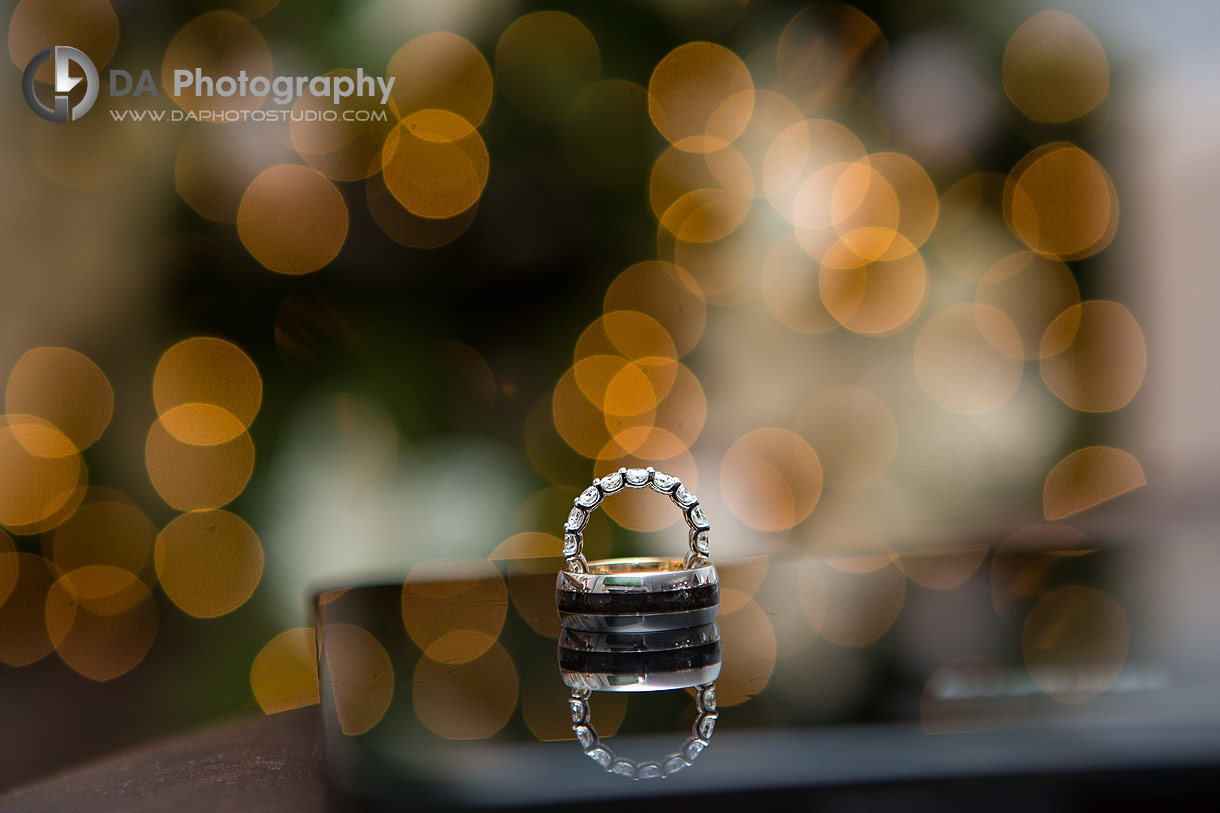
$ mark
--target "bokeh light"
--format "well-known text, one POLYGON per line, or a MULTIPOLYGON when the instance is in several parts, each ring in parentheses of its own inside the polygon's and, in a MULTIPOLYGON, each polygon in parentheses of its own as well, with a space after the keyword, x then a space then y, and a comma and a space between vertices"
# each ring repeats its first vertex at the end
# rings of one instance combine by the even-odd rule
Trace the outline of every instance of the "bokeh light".
POLYGON ((1036 148, 1014 167, 1005 185, 1003 203, 1004 216, 1014 234, 1037 253, 1068 259, 1078 259, 1095 254, 1109 245, 1116 231, 1119 214, 1117 193, 1109 174, 1093 157, 1073 144, 1058 142, 1036 148))
MULTIPOLYGON (((251 76, 273 76, 271 52, 264 38, 255 26, 239 14, 228 10, 218 10, 203 14, 183 26, 170 43, 162 64, 161 86, 168 90, 174 88, 174 71, 187 71, 193 74, 197 70, 210 77, 226 76, 235 77, 242 71, 251 76)), ((187 111, 197 112, 205 110, 237 111, 258 109, 264 102, 266 97, 253 94, 224 96, 200 94, 193 84, 170 96, 174 102, 187 111)))
POLYGON ((157 607, 147 586, 132 573, 109 565, 89 565, 65 574, 49 588, 46 600, 45 616, 48 635, 60 658, 77 673, 96 681, 112 680, 130 671, 142 661, 153 644, 158 625, 157 607))
POLYGON ((0 662, 16 667, 25 666, 40 660, 52 652, 55 647, 48 634, 45 615, 48 592, 61 574, 51 563, 39 556, 26 553, 5 553, 2 557, 11 574, 12 586, 5 601, 0 604, 0 662))
POLYGON ((1049 695, 1062 703, 1079 704, 1092 699, 1106 690, 1119 674, 1126 660, 1130 633, 1126 612, 1114 598, 1096 588, 1072 585, 1054 591, 1042 598, 1029 614, 1024 625, 1022 639, 1025 666, 1032 678, 1049 695))
POLYGON ((504 625, 508 607, 507 588, 499 570, 487 560, 471 559, 430 560, 416 564, 406 579, 402 594, 402 618, 412 641, 434 662, 446 664, 463 664, 482 656, 498 637, 504 625))
POLYGON ((367 732, 382 720, 393 699, 395 680, 393 665, 385 648, 378 639, 361 627, 345 623, 332 623, 324 625, 320 650, 324 655, 337 717, 342 732, 352 737, 367 732))
POLYGON ((446 31, 436 31, 416 37, 403 45, 390 60, 386 76, 395 78, 391 98, 402 118, 423 110, 434 109, 450 110, 477 128, 482 124, 492 103, 493 83, 490 67, 480 51, 467 39, 446 31))
POLYGON ((924 302, 927 285, 927 272, 921 256, 904 236, 883 228, 867 227, 850 232, 833 243, 823 256, 819 277, 819 291, 826 310, 847 329, 857 333, 876 335, 892 333, 904 327, 914 319, 924 302))
POLYGON ((888 45, 877 24, 868 16, 854 7, 836 2, 818 2, 805 7, 786 24, 779 38, 776 55, 780 88, 808 116, 827 107, 841 87, 868 81, 883 70, 888 57, 888 45))
POLYGON ((489 156, 482 138, 469 122, 457 114, 446 110, 429 109, 410 114, 388 134, 384 146, 384 181, 387 189, 408 211, 420 217, 435 219, 453 218, 475 205, 483 191, 489 172, 489 156))
POLYGON ((1147 481, 1139 461, 1130 453, 1113 447, 1090 446, 1072 452, 1054 466, 1047 475, 1043 489, 1043 512, 1048 521, 1059 520, 1088 509, 1145 485, 1147 481))
POLYGON ((906 578, 894 563, 880 559, 839 561, 840 565, 858 563, 862 566, 849 568, 833 567, 815 559, 806 559, 799 564, 799 595, 801 608, 810 624, 828 641, 839 646, 858 648, 870 645, 889 630, 902 610, 906 591, 906 578))
POLYGON ((1089 412, 1108 412, 1124 407, 1135 397, 1143 381, 1147 365, 1147 350, 1142 330, 1132 313, 1122 304, 1106 300, 1089 300, 1066 309, 1047 327, 1040 345, 1041 375, 1048 388, 1065 403, 1077 410, 1089 412))
POLYGON ((545 120, 555 120, 561 117, 566 107, 581 90, 600 79, 601 57, 595 38, 577 18, 558 11, 542 11, 524 15, 509 26, 501 36, 495 51, 495 69, 497 85, 511 105, 534 117, 545 120))
POLYGON ((679 150, 697 153, 710 153, 721 149, 737 138, 748 124, 753 108, 753 82, 746 66, 735 54, 722 46, 707 42, 693 42, 678 47, 665 56, 653 71, 649 84, 649 114, 659 132, 679 150))
POLYGON ((644 261, 630 266, 618 275, 607 288, 604 301, 604 312, 623 311, 638 311, 651 317, 662 325, 674 341, 679 357, 686 355, 694 348, 703 332, 707 318, 707 307, 704 295, 699 285, 689 273, 675 264, 658 261, 644 261))
POLYGON ((238 233, 247 250, 262 264, 272 271, 285 274, 302 274, 316 271, 331 262, 339 253, 347 237, 349 221, 348 211, 342 195, 330 180, 316 170, 296 164, 279 164, 263 171, 253 180, 241 199, 237 214, 238 233))
POLYGON ((1007 402, 1017 390, 1022 373, 1020 336, 1012 322, 1001 310, 985 305, 959 304, 942 311, 927 322, 921 331, 915 346, 915 373, 921 387, 938 404, 952 413, 974 414, 990 411, 1007 402))
POLYGON ((319 693, 315 630, 310 627, 288 629, 275 636, 260 651, 253 662, 250 674, 250 682, 255 699, 265 714, 272 714, 319 703, 319 693))
POLYGON ((201 123, 191 128, 180 145, 174 167, 175 186, 183 200, 201 216, 218 222, 231 223, 236 221, 241 200, 253 180, 263 169, 292 160, 291 150, 277 138, 273 131, 262 123, 233 122, 223 124, 201 123))
POLYGON ((415 670, 412 683, 414 708, 421 722, 434 733, 447 739, 464 740, 482 739, 492 736, 506 724, 516 708, 519 691, 519 679, 511 656, 496 640, 488 638, 478 658, 455 665, 438 662, 426 656, 420 658, 415 670))
POLYGON ((897 451, 898 429, 893 413, 881 398, 870 390, 855 385, 842 385, 825 389, 805 403, 798 414, 794 428, 816 451, 822 468, 822 477, 824 485, 838 489, 858 489, 872 484, 886 473, 897 451))
POLYGON ((73 515, 51 533, 46 556, 65 574, 87 566, 111 566, 140 576, 149 570, 157 530, 151 520, 134 502, 117 493, 91 492, 73 515))
MULTIPOLYGON (((61 0, 52 4, 41 0, 21 0, 13 10, 8 33, 9 54, 14 64, 22 71, 36 54, 46 48, 58 45, 70 44, 84 52, 100 72, 107 65, 117 46, 119 38, 119 22, 114 9, 108 0, 61 0)), ((48 62, 40 67, 36 75, 39 81, 51 83, 54 79, 52 63, 48 62)))
POLYGON ((5 407, 8 413, 34 416, 50 423, 73 443, 77 450, 83 450, 99 438, 109 423, 114 408, 114 392, 106 376, 98 366, 84 355, 68 348, 56 347, 42 347, 27 351, 20 357, 10 373, 5 394, 5 407))
MULTIPOLYGON (((1012 322, 1021 339, 1021 359, 1034 359, 1043 357, 1043 337, 1051 322, 1080 301, 1077 284, 1070 270, 1060 260, 1021 250, 995 263, 980 280, 976 292, 976 303, 1001 310, 1012 322)), ((1002 353, 1014 351, 1006 331, 1000 329, 993 338, 989 333, 998 323, 983 319, 979 324, 980 331, 1002 353)), ((1059 347, 1047 346, 1046 351, 1057 352, 1059 347)), ((1071 337, 1066 335, 1062 340, 1066 346, 1071 337)))
POLYGON ((161 498, 170 506, 181 511, 191 511, 218 508, 229 503, 242 493, 252 474, 255 460, 255 450, 250 436, 231 414, 215 406, 205 412, 184 404, 167 412, 167 418, 160 418, 151 425, 145 445, 145 461, 150 481, 161 498), (226 435, 234 429, 238 432, 230 440, 208 445, 201 445, 180 440, 169 431, 168 426, 199 426, 198 417, 201 413, 212 419, 219 415, 223 420, 210 420, 205 424, 208 435, 226 435), (177 414, 178 410, 190 410, 189 417, 177 414))
POLYGON ((735 706, 746 702, 762 692, 770 681, 776 665, 776 639, 768 616, 753 598, 728 588, 722 588, 722 610, 716 621, 721 633, 723 659, 721 671, 716 683, 717 704, 721 707, 735 706), (726 610, 730 606, 734 608, 731 612, 726 610))
MULTIPOLYGON (((291 143, 301 157, 312 167, 331 179, 345 181, 361 180, 381 170, 385 159, 383 148, 387 135, 398 121, 392 110, 384 111, 379 97, 372 95, 350 95, 336 105, 332 99, 308 94, 297 98, 292 108, 293 118, 289 128, 291 143), (376 115, 386 111, 385 121, 377 121, 376 115)), ((328 78, 347 77, 355 84, 357 75, 353 69, 338 69, 323 74, 328 78)))
POLYGON ((167 430, 178 440, 196 445, 213 445, 231 440, 251 425, 261 405, 263 386, 258 369, 248 355, 233 343, 215 337, 195 337, 175 344, 160 357, 153 378, 153 398, 158 413, 167 430))
POLYGON ((73 499, 82 483, 84 464, 73 442, 55 427, 42 419, 24 415, 0 415, 0 523, 15 531, 25 526, 36 525, 53 516, 66 519, 57 513, 73 499))
POLYGON ((1003 56, 1003 88, 1009 99, 1027 117, 1037 122, 1056 123, 1069 121, 1086 114, 1098 106, 1106 97, 1109 87, 1109 71, 1105 51, 1091 30, 1078 19, 1063 11, 1049 9, 1036 14, 1019 27, 1009 40, 1003 56))
POLYGON ((781 531, 792 527, 809 516, 821 495, 823 472, 818 455, 805 439, 792 431, 775 427, 754 430, 742 436, 726 451, 721 468, 721 493, 726 504, 735 516, 753 528, 765 531, 781 531))
POLYGON ((172 520, 156 537, 154 557, 158 578, 168 598, 187 614, 201 618, 212 618, 232 612, 248 600, 259 583, 263 569, 263 552, 261 544, 253 529, 239 517, 227 511, 213 510, 185 513, 172 520))

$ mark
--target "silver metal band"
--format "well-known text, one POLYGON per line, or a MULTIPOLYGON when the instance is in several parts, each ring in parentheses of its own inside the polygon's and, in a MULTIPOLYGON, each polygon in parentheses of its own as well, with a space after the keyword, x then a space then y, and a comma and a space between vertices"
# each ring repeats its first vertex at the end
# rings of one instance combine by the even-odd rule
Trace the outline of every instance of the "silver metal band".
POLYGON ((563 550, 567 571, 571 573, 587 573, 590 567, 583 555, 583 532, 591 512, 597 508, 606 497, 626 489, 649 489, 668 496, 682 512, 687 524, 690 550, 686 560, 688 566, 697 563, 709 555, 710 525, 697 497, 686 489, 679 478, 659 472, 652 468, 624 468, 597 479, 577 497, 564 525, 563 550))
POLYGON ((692 589, 718 583, 718 575, 714 566, 706 560, 689 563, 685 560, 668 558, 629 558, 623 559, 600 560, 587 565, 584 572, 561 571, 556 588, 563 591, 594 593, 661 592, 692 589))
POLYGON ((579 688, 573 689, 569 702, 572 718, 572 728, 585 754, 608 772, 636 780, 667 777, 689 767, 710 743, 717 717, 714 682, 699 686, 696 695, 696 718, 692 725, 691 736, 686 739, 680 750, 657 761, 636 761, 618 756, 602 743, 592 726, 588 699, 591 691, 579 688))
POLYGON ((719 630, 715 623, 698 627, 681 628, 652 632, 593 632, 570 629, 562 629, 559 638, 559 647, 588 652, 625 653, 642 653, 661 652, 703 646, 720 640, 719 630))

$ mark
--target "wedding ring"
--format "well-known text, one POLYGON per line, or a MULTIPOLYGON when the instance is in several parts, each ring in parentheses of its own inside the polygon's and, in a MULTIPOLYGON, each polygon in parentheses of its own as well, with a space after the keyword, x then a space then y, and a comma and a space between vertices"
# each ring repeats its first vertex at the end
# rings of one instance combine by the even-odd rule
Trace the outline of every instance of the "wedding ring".
POLYGON ((594 691, 636 692, 681 689, 711 683, 719 676, 722 659, 720 633, 715 623, 700 627, 640 633, 610 633, 563 629, 560 634, 558 656, 562 680, 569 688, 594 691))
POLYGON ((698 687, 695 699, 697 712, 689 736, 678 751, 656 761, 637 761, 617 755, 602 743, 592 726, 589 704, 590 691, 583 689, 573 689, 569 702, 572 719, 572 728, 583 751, 607 772, 638 780, 667 777, 689 767, 710 743, 718 715, 716 708, 715 685, 710 683, 698 687))
POLYGON ((563 628, 597 632, 647 632, 695 627, 713 623, 719 607, 718 573, 708 557, 710 525, 696 496, 688 491, 678 478, 647 468, 622 468, 596 480, 578 496, 564 526, 565 568, 559 572, 556 584, 557 607, 563 628), (608 496, 627 488, 638 489, 649 488, 670 498, 682 511, 689 530, 689 552, 683 559, 649 558, 617 559, 588 562, 583 555, 583 532, 590 514, 608 496))

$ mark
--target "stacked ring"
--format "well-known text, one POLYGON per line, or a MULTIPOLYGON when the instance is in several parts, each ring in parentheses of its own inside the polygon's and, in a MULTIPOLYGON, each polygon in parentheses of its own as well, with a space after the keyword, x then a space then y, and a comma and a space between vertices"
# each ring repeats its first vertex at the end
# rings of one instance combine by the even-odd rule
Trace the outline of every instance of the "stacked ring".
POLYGON ((699 500, 677 478, 651 469, 624 468, 596 480, 577 497, 564 526, 564 554, 567 566, 557 576, 556 600, 562 626, 567 629, 613 632, 646 632, 688 628, 710 624, 716 619, 719 603, 719 586, 717 570, 708 559, 710 526, 699 500), (681 509, 688 525, 690 550, 684 559, 645 558, 586 561, 583 555, 583 531, 590 513, 598 507, 605 497, 626 489, 649 488, 668 497, 681 509))

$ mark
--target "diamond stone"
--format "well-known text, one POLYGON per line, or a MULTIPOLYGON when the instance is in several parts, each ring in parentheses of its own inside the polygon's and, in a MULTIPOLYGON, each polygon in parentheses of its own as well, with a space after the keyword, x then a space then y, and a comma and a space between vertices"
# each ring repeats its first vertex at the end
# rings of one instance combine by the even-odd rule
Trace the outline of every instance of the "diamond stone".
POLYGON ((630 761, 624 760, 620 760, 615 762, 611 769, 613 773, 629 777, 634 776, 635 767, 630 761))
POLYGON ((705 529, 709 527, 709 523, 703 510, 702 506, 696 505, 690 512, 690 518, 694 526, 698 528, 705 529))
POLYGON ((573 725, 579 725, 586 722, 587 710, 586 704, 580 700, 570 700, 570 708, 573 725))
POLYGON ((715 714, 701 716, 696 723, 696 730, 699 736, 704 739, 710 739, 713 733, 716 721, 716 716, 715 714))
POLYGON ((626 481, 628 486, 637 487, 642 487, 647 483, 649 474, 645 469, 633 468, 625 472, 626 481))
POLYGON ((606 494, 614 493, 622 488, 623 481, 622 474, 618 472, 614 472, 601 478, 599 484, 600 490, 606 494))
POLYGON ((652 482, 654 489, 660 492, 665 493, 671 492, 678 482, 677 478, 660 472, 654 472, 652 482))
POLYGON ((577 504, 585 508, 592 508, 600 502, 601 498, 601 494, 596 487, 590 486, 584 490, 576 500, 577 504))
POLYGON ((689 506, 697 502, 697 497, 686 489, 685 485, 680 483, 674 493, 674 498, 683 507, 689 506))
POLYGON ((643 763, 638 766, 637 779, 646 779, 655 778, 661 776, 661 767, 656 763, 643 763))
POLYGON ((585 523, 586 515, 579 507, 574 507, 570 513, 565 526, 570 531, 579 531, 585 523))
POLYGON ((600 746, 586 751, 587 755, 604 769, 609 769, 613 759, 611 753, 603 747, 600 746))
POLYGON ((709 531, 706 529, 695 531, 693 542, 693 546, 696 552, 702 555, 708 555, 709 551, 709 531))
POLYGON ((712 687, 705 690, 702 694, 701 702, 703 710, 709 712, 714 712, 716 709, 716 701, 715 688, 712 687))
POLYGON ((568 557, 574 556, 579 552, 581 545, 581 535, 576 533, 565 533, 563 545, 563 556, 568 557))
POLYGON ((591 747, 598 739, 590 727, 586 725, 576 725, 573 729, 582 748, 587 749, 591 747))
POLYGON ((698 739, 691 739, 684 745, 683 755, 688 762, 693 762, 703 751, 707 743, 698 739))
POLYGON ((674 774, 688 767, 689 763, 679 755, 673 755, 666 760, 664 764, 664 772, 668 775, 674 774))

